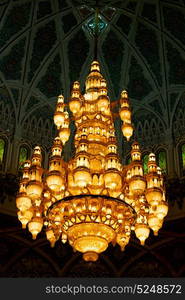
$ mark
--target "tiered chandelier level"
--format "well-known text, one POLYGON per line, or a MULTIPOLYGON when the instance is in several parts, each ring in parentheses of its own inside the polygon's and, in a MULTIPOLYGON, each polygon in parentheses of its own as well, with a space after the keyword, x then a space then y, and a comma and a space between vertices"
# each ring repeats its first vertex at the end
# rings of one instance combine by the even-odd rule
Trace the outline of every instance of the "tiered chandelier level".
MULTIPOLYGON (((62 158, 62 150, 70 135, 69 123, 70 119, 63 96, 59 95, 54 118, 54 122, 58 130, 58 136, 55 138, 49 163, 49 170, 43 170, 41 166, 41 150, 39 146, 35 147, 31 160, 24 163, 23 175, 16 201, 18 212, 18 217, 24 229, 28 224, 28 229, 32 234, 34 240, 45 225, 47 238, 53 247, 59 238, 64 244, 68 241, 75 251, 83 252, 83 258, 87 261, 96 261, 99 254, 106 250, 109 244, 119 244, 123 251, 128 243, 133 230, 143 246, 148 237, 151 228, 156 236, 162 226, 164 218, 167 214, 168 210, 161 171, 157 165, 154 153, 149 154, 148 174, 144 175, 140 149, 137 141, 132 144, 131 156, 132 160, 130 164, 125 166, 121 164, 118 156, 113 117, 110 110, 110 102, 107 92, 107 84, 100 71, 99 63, 95 60, 91 65, 91 69, 86 81, 86 91, 83 96, 80 91, 80 84, 76 81, 73 85, 69 106, 75 120, 76 132, 74 140, 76 152, 73 158, 67 164, 62 158)), ((123 135, 129 140, 133 132, 131 121, 131 112, 127 93, 124 89, 121 94, 120 105, 120 117, 123 122, 122 129, 123 135)))

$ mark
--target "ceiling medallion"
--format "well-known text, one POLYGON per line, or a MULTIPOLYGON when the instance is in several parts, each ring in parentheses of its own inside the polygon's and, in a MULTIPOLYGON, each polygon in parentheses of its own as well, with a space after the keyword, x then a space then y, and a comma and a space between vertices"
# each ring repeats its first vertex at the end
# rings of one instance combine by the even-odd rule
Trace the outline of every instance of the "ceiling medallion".
POLYGON ((94 16, 90 17, 86 23, 84 24, 83 28, 86 32, 88 29, 88 31, 93 37, 95 34, 97 29, 98 34, 99 34, 104 30, 105 30, 108 24, 107 23, 104 17, 99 14, 98 19, 98 28, 96 28, 96 20, 95 22, 94 16))
MULTIPOLYGON (((18 210, 18 216, 23 228, 27 226, 34 240, 44 227, 46 236, 53 248, 57 240, 63 243, 68 242, 74 250, 83 253, 84 261, 97 261, 99 254, 107 249, 110 243, 114 245, 119 244, 122 251, 128 243, 133 231, 143 246, 152 229, 156 236, 162 226, 164 218, 168 211, 168 205, 165 199, 165 192, 161 170, 156 163, 155 155, 151 152, 148 163, 148 173, 144 174, 140 148, 137 142, 132 143, 131 162, 127 165, 122 165, 117 152, 117 144, 113 119, 108 94, 107 84, 101 73, 97 59, 92 62, 85 84, 85 94, 81 93, 79 81, 74 82, 69 103, 65 105, 63 96, 59 95, 54 118, 54 122, 58 130, 58 134, 54 141, 49 162, 49 169, 45 170, 41 167, 42 159, 40 146, 35 147, 30 161, 25 161, 19 192, 16 199, 16 203, 18 210), (76 128, 76 133, 74 138, 75 154, 67 164, 62 158, 63 148, 70 136, 70 125, 69 108, 72 113, 76 128)), ((120 99, 120 117, 122 121, 122 131, 128 141, 133 133, 130 104, 127 91, 123 89, 120 99)), ((98 15, 96 15, 95 37, 98 37, 98 15)), ((97 40, 94 47, 97 52, 97 40)))

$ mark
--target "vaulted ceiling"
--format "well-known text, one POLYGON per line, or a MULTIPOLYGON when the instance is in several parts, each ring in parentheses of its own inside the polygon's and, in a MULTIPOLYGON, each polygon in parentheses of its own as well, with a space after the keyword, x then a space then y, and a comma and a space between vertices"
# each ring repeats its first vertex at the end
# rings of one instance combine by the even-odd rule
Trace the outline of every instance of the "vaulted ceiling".
MULTIPOLYGON (((72 81, 79 80, 83 84, 93 57, 93 40, 87 28, 94 14, 95 0, 40 0, 36 1, 26 0, 1 0, 0 5, 0 100, 9 103, 15 119, 15 132, 20 131, 25 120, 34 114, 38 118, 51 119, 57 95, 63 91, 67 102, 72 81)), ((185 90, 185 0, 137 0, 107 1, 99 1, 101 16, 105 27, 99 38, 99 47, 98 54, 103 73, 108 82, 110 93, 111 101, 118 99, 121 90, 127 87, 135 115, 135 121, 154 116, 161 121, 165 130, 171 128, 176 110, 184 105, 181 97, 185 90)))

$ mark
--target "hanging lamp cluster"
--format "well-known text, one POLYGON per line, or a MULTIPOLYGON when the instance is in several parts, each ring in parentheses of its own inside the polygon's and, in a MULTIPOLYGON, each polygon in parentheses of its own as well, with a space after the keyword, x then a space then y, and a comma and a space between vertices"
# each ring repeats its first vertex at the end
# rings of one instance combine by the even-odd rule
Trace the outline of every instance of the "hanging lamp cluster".
MULTIPOLYGON (((63 243, 68 242, 74 250, 83 253, 83 258, 87 261, 96 261, 99 254, 106 250, 110 243, 120 245, 122 251, 129 242, 132 231, 143 245, 148 237, 151 229, 156 236, 162 226, 164 218, 168 211, 168 205, 165 199, 165 192, 161 170, 157 165, 154 153, 149 154, 148 173, 144 175, 140 149, 137 141, 132 144, 130 165, 122 165, 117 152, 117 145, 113 118, 110 108, 110 100, 108 96, 107 84, 100 71, 100 64, 94 60, 85 84, 86 88, 84 96, 82 95, 79 82, 74 82, 69 103, 69 107, 75 120, 76 132, 74 139, 76 153, 67 164, 62 158, 62 150, 70 135, 70 119, 63 96, 59 95, 54 118, 54 122, 58 130, 58 134, 54 141, 49 162, 49 169, 44 171, 41 166, 42 158, 40 146, 35 147, 31 160, 25 162, 19 192, 17 196, 16 203, 18 210, 18 216, 23 228, 27 226, 34 240, 44 227, 46 236, 53 247, 58 239, 63 243)), ((134 132, 131 120, 131 110, 127 91, 123 90, 121 94, 120 105, 120 117, 123 122, 122 129, 123 134, 128 141, 134 132)))

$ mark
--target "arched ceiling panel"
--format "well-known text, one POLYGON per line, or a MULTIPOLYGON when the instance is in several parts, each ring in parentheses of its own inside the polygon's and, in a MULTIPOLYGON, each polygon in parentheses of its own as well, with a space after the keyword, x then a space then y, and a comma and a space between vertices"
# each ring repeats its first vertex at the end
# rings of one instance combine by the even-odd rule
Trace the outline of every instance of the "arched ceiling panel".
POLYGON ((142 17, 148 19, 150 21, 157 23, 157 9, 156 4, 155 2, 151 3, 147 3, 147 2, 143 4, 142 15, 142 17))
POLYGON ((182 58, 182 54, 176 49, 174 45, 172 45, 168 42, 166 42, 166 47, 168 66, 169 70, 168 75, 169 84, 184 84, 185 82, 185 56, 183 57, 182 58))
POLYGON ((57 54, 46 70, 46 71, 45 75, 41 78, 37 87, 43 94, 47 96, 47 98, 50 98, 57 93, 58 95, 60 94, 63 87, 63 85, 60 79, 61 77, 62 72, 61 65, 60 56, 61 55, 57 54))
POLYGON ((33 77, 36 71, 44 59, 45 57, 52 48, 56 42, 57 41, 56 34, 56 30, 54 21, 52 20, 40 28, 37 29, 33 43, 33 48, 31 56, 30 66, 30 70, 28 74, 28 81, 30 81, 33 77))
POLYGON ((133 98, 140 100, 144 99, 144 97, 148 95, 152 90, 152 88, 147 78, 147 74, 144 73, 143 69, 139 63, 137 61, 135 57, 132 57, 131 60, 130 68, 129 73, 129 79, 128 88, 130 97, 133 98))
POLYGON ((162 84, 161 68, 161 64, 159 50, 158 44, 159 44, 158 38, 156 32, 150 28, 149 28, 145 25, 139 22, 138 26, 135 41, 136 45, 139 49, 141 53, 146 60, 155 76, 158 82, 158 86, 162 84))
POLYGON ((20 38, 19 41, 10 48, 9 48, 6 55, 0 59, 0 69, 2 73, 3 73, 6 80, 21 80, 22 74, 22 61, 24 57, 25 45, 26 39, 24 36, 21 40, 20 38))
POLYGON ((31 1, 28 1, 24 3, 20 3, 14 4, 13 1, 9 1, 9 4, 4 12, 4 14, 2 18, 0 28, 1 32, 0 39, 0 48, 4 48, 3 47, 7 42, 13 38, 16 33, 21 31, 24 27, 28 25, 30 21, 31 1))
POLYGON ((47 1, 41 1, 38 3, 37 18, 38 19, 42 18, 49 15, 51 13, 52 13, 51 5, 50 0, 45 0, 47 1))
POLYGON ((71 84, 74 81, 79 80, 82 67, 88 55, 89 49, 89 44, 85 35, 83 31, 81 30, 77 31, 74 36, 69 42, 68 45, 69 66, 69 76, 71 84))
MULTIPOLYGON (((69 95, 69 89, 73 80, 80 80, 84 81, 84 77, 93 58, 93 40, 88 31, 83 30, 84 26, 94 14, 95 0, 40 0, 36 1, 26 0, 11 0, 0 3, 0 14, 1 18, 0 29, 0 84, 9 94, 8 100, 2 92, 1 100, 13 102, 17 123, 21 129, 21 122, 30 112, 37 117, 50 118, 42 109, 46 106, 53 110, 57 96, 62 90, 65 95, 69 95)), ((132 102, 133 109, 145 111, 146 107, 161 117, 166 125, 170 127, 174 103, 185 88, 185 1, 163 0, 159 1, 153 0, 126 0, 122 1, 112 0, 101 0, 100 5, 100 13, 107 24, 106 28, 100 36, 99 51, 102 72, 106 77, 111 93, 112 101, 119 97, 119 93, 123 88, 127 88, 132 102)), ((141 113, 138 118, 142 118, 141 113)))
POLYGON ((118 93, 120 92, 120 81, 121 77, 122 63, 124 52, 124 45, 123 43, 116 34, 112 31, 110 31, 107 36, 103 44, 103 45, 102 49, 106 64, 107 64, 110 76, 110 78, 113 84, 116 97, 118 97, 118 93))

